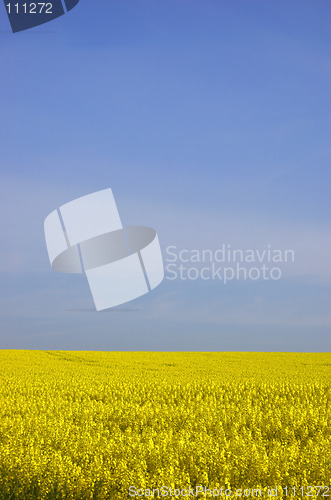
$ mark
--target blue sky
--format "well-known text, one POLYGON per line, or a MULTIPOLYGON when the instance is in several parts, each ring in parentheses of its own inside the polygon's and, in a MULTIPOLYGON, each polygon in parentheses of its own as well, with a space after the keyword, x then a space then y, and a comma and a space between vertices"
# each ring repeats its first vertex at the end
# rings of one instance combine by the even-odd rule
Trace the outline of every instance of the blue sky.
POLYGON ((64 16, 38 28, 12 35, 4 8, 0 9, 0 154, 1 258, 0 348, 158 350, 243 350, 324 351, 330 349, 330 225, 328 131, 330 123, 328 52, 330 5, 328 1, 202 0, 151 0, 97 1, 82 0, 77 7, 64 16), (165 281, 155 291, 118 309, 95 314, 85 277, 57 274, 50 269, 43 234, 43 220, 53 209, 75 198, 111 186, 124 224, 148 225, 157 229, 163 253, 169 244, 182 248, 219 248, 223 243, 242 248, 294 248, 295 264, 284 267, 281 280, 271 282, 236 281, 225 285, 215 281, 165 281))

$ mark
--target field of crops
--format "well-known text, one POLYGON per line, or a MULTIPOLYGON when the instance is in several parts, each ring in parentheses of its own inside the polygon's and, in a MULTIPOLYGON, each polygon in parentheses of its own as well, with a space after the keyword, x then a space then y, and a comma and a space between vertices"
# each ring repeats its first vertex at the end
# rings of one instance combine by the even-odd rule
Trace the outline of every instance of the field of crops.
MULTIPOLYGON (((271 488, 277 488, 277 497, 298 498, 327 498, 328 488, 308 489, 311 485, 324 486, 330 485, 331 444, 330 433, 330 354, 249 353, 143 353, 43 351, 0 351, 0 499, 22 500, 27 499, 120 499, 148 497, 149 490, 160 488, 160 498, 182 498, 175 489, 186 490, 192 499, 195 486, 207 487, 216 498, 239 497, 238 488, 246 489, 247 498, 249 488, 260 489, 264 498, 271 498, 271 488)), ((199 498, 209 497, 208 489, 199 498)))

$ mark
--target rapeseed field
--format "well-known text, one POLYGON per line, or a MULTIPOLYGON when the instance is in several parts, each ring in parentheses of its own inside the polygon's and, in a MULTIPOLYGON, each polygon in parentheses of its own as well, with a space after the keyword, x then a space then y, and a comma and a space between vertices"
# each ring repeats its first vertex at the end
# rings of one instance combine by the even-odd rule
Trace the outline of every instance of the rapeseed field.
POLYGON ((262 353, 205 353, 28 351, 2 350, 0 354, 0 500, 63 499, 73 500, 147 498, 155 488, 154 498, 165 498, 185 498, 179 491, 186 491, 186 498, 240 498, 259 497, 259 489, 263 498, 325 498, 329 496, 331 453, 330 424, 330 354, 262 353))

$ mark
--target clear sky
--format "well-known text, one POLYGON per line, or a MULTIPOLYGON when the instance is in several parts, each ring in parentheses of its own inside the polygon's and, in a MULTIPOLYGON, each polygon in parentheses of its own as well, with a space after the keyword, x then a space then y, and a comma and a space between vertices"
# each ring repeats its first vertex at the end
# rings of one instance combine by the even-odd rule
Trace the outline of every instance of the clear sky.
POLYGON ((330 350, 330 195, 328 130, 330 125, 329 28, 330 0, 83 0, 63 17, 26 32, 12 34, 3 4, 0 8, 0 184, 1 236, 0 348, 140 350, 240 350, 321 351, 330 350), (226 285, 218 280, 165 280, 156 290, 128 304, 96 314, 85 277, 58 274, 50 269, 43 233, 43 220, 52 210, 73 199, 111 186, 124 225, 149 225, 157 230, 164 256, 169 245, 182 249, 219 249, 223 244, 242 249, 294 249, 296 262, 282 265, 281 280, 234 280, 226 285))

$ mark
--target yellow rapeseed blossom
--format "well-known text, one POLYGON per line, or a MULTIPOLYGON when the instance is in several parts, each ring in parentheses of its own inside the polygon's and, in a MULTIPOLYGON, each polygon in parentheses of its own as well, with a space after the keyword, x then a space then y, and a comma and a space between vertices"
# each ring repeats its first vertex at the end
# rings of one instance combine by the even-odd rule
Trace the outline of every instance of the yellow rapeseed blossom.
MULTIPOLYGON (((130 486, 144 491, 165 487, 182 489, 203 486, 210 490, 260 488, 264 498, 270 498, 270 488, 277 488, 277 498, 314 498, 326 499, 326 491, 314 487, 330 485, 331 444, 330 433, 330 354, 262 353, 209 353, 18 351, 0 351, 0 500, 58 499, 77 500, 139 498, 128 495, 130 486)), ((183 498, 179 496, 163 495, 158 498, 183 498)), ((197 497, 209 498, 204 490, 197 497)))

